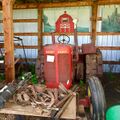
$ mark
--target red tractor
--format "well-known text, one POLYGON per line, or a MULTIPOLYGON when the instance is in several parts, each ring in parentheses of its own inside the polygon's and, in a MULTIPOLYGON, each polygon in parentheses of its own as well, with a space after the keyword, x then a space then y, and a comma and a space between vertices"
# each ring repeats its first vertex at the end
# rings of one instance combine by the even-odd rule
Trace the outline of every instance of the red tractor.
MULTIPOLYGON (((46 86, 50 88, 58 88, 60 82, 61 83, 68 89, 72 86, 73 86, 73 83, 77 83, 77 85, 82 78, 86 84, 87 97, 86 98, 81 100, 80 103, 84 105, 85 107, 89 107, 90 113, 91 118, 94 120, 103 120, 104 118, 105 107, 106 105, 104 92, 101 83, 98 78, 97 75, 102 75, 102 56, 100 50, 96 49, 96 47, 92 44, 83 44, 82 47, 78 47, 77 32, 75 27, 74 29, 74 41, 75 45, 71 45, 69 44, 70 40, 70 38, 67 34, 68 31, 72 31, 73 29, 66 28, 66 26, 71 26, 68 22, 73 22, 73 20, 71 21, 71 17, 65 12, 60 18, 61 18, 60 22, 57 21, 59 27, 62 26, 62 33, 58 38, 56 43, 54 35, 52 35, 52 40, 53 44, 48 45, 44 46, 42 50, 39 53, 37 62, 36 67, 36 71, 38 78, 40 81, 45 80, 46 86)), ((56 28, 56 32, 60 32, 61 28, 56 28)), ((72 26, 73 28, 73 23, 72 26)))

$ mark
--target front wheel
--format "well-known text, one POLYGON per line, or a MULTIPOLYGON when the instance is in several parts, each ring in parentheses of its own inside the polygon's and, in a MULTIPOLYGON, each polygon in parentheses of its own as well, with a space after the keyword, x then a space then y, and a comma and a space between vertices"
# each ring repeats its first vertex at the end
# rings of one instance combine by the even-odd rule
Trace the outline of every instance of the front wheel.
POLYGON ((102 85, 100 81, 97 77, 93 76, 92 76, 88 78, 87 83, 87 94, 90 100, 90 105, 89 109, 90 108, 89 110, 90 114, 90 118, 93 120, 104 120, 105 116, 105 113, 106 103, 104 91, 102 85))

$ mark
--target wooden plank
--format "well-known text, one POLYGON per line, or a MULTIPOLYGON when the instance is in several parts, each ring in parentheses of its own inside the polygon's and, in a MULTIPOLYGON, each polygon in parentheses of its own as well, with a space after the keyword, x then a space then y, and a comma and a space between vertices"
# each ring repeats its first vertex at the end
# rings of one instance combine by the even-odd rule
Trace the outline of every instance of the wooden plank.
MULTIPOLYGON (((38 49, 38 46, 28 45, 24 45, 24 48, 27 49, 38 49)), ((23 49, 23 47, 19 45, 15 45, 14 47, 18 49, 23 49)))
MULTIPOLYGON (((37 19, 14 19, 13 21, 14 23, 19 22, 37 22, 37 19)), ((0 23, 3 23, 3 20, 0 20, 0 23)))
MULTIPOLYGON (((101 35, 101 36, 104 35, 102 36, 107 35, 120 35, 120 32, 97 32, 96 34, 98 35, 96 36, 101 35)), ((89 36, 93 33, 89 32, 78 32, 77 35, 80 36, 89 36)), ((45 36, 51 36, 51 33, 49 32, 43 32, 42 35, 45 36)), ((67 33, 67 35, 74 35, 74 33, 67 33)), ((60 33, 53 33, 56 35, 60 35, 60 33)))
POLYGON ((84 6, 89 6, 93 3, 90 1, 77 1, 75 2, 60 2, 52 3, 48 3, 44 4, 46 3, 40 4, 39 3, 39 7, 46 8, 51 8, 58 7, 56 8, 61 7, 71 7, 84 6))
MULTIPOLYGON (((120 47, 107 46, 97 46, 97 48, 99 48, 101 50, 120 50, 120 47)), ((39 47, 37 46, 27 46, 29 45, 25 46, 24 45, 25 49, 37 49, 39 47)), ((15 45, 15 48, 21 48, 22 50, 22 46, 15 45)), ((80 46, 79 45, 79 47, 80 47, 80 46)))
MULTIPOLYGON (((27 32, 25 33, 14 33, 14 35, 19 36, 38 36, 38 33, 36 32, 27 32)), ((101 35, 99 36, 112 35, 120 35, 120 32, 97 32, 97 36, 98 36, 101 35)), ((78 32, 78 34, 77 32, 78 36, 90 36, 91 34, 91 32, 78 32)), ((44 32, 43 31, 42 36, 51 36, 51 33, 49 32, 44 32)), ((67 35, 73 35, 73 33, 67 33, 67 35)), ((0 32, 0 36, 3 36, 5 34, 1 33, 0 32)), ((60 35, 60 33, 55 33, 55 35, 60 35)))
MULTIPOLYGON (((103 64, 120 64, 120 61, 103 61, 103 64)), ((36 60, 36 58, 28 58, 28 61, 31 62, 35 62, 36 60)), ((20 59, 19 62, 24 62, 25 61, 24 58, 22 59, 20 59)))
POLYGON ((72 117, 73 120, 76 119, 76 96, 74 97, 73 98, 68 106, 62 115, 61 118, 67 119, 71 119, 72 117))
POLYGON ((42 11, 43 13, 42 8, 39 8, 38 11, 38 53, 41 48, 42 50, 42 11))
MULTIPOLYGON (((82 36, 90 36, 92 34, 89 32, 78 32, 77 35, 82 36)), ((42 36, 51 36, 53 34, 49 32, 44 32, 43 31, 42 36)), ((74 33, 65 33, 68 35, 74 35, 74 33)), ((62 33, 54 33, 54 35, 60 35, 62 33)))
POLYGON ((69 7, 84 6, 89 6, 93 3, 90 1, 77 1, 75 2, 61 2, 47 3, 32 3, 20 4, 16 4, 14 5, 14 9, 26 9, 41 8, 51 8, 58 7, 56 8, 61 7, 69 7))
POLYGON ((98 0, 98 4, 101 5, 107 5, 116 4, 120 4, 120 0, 98 0))
MULTIPOLYGON (((41 7, 44 8, 49 8, 58 7, 56 8, 61 7, 70 7, 85 6, 92 6, 93 2, 91 1, 89 1, 85 0, 87 1, 83 1, 69 2, 61 2, 47 3, 29 3, 21 4, 23 3, 19 4, 21 3, 15 4, 14 5, 14 9, 32 9, 41 7)), ((120 0, 99 0, 98 3, 98 5, 110 5, 114 4, 115 6, 115 4, 119 5, 120 4, 120 0)), ((2 9, 1 6, 0 9, 2 9)))
POLYGON ((97 30, 96 31, 97 27, 97 16, 98 10, 98 6, 97 2, 93 2, 92 7, 92 19, 93 17, 92 22, 92 35, 91 36, 92 42, 95 46, 96 42, 97 30))
MULTIPOLYGON (((120 50, 120 47, 108 46, 97 46, 97 48, 99 48, 101 50, 120 50)), ((24 46, 25 49, 38 49, 38 46, 28 45, 24 46)), ((23 47, 19 45, 15 45, 15 48, 23 49, 21 48, 23 47)), ((2 44, 1 44, 0 42, 0 48, 3 48, 4 47, 2 42, 2 44)), ((81 48, 81 46, 78 47, 81 48)))
MULTIPOLYGON (((27 49, 38 49, 38 46, 34 45, 24 45, 24 48, 27 49)), ((23 46, 18 45, 14 45, 14 48, 23 49, 23 46)), ((0 48, 4 48, 4 43, 0 43, 0 48)))
POLYGON ((102 35, 100 36, 109 35, 120 35, 120 32, 97 32, 97 35, 102 35))
MULTIPOLYGON (((37 59, 35 58, 27 58, 27 61, 30 62, 36 62, 37 59)), ((25 62, 25 59, 23 58, 19 60, 20 64, 22 62, 25 62)))
POLYGON ((117 64, 115 65, 120 64, 120 61, 103 61, 103 64, 117 64))
MULTIPOLYGON (((5 108, 1 109, 0 108, 0 113, 8 114, 23 115, 33 116, 46 117, 51 117, 46 114, 41 115, 38 109, 34 107, 30 106, 23 106, 17 105, 13 103, 8 102, 7 104, 6 102, 5 108)), ((61 117, 63 119, 76 119, 76 97, 75 95, 64 112, 61 117)))
MULTIPOLYGON (((87 1, 83 1, 69 2, 58 2, 54 3, 56 2, 52 3, 32 3, 20 4, 16 4, 14 5, 14 9, 30 9, 42 7, 43 8, 49 8, 58 7, 56 8, 61 7, 70 7, 85 6, 90 6, 95 3, 91 1, 89 1, 85 0, 87 1)), ((99 0, 98 3, 98 5, 107 5, 116 4, 120 4, 120 0, 101 0, 103 1, 99 0)))
MULTIPOLYGON (((14 33, 14 36, 38 36, 38 33, 36 32, 27 32, 23 33, 14 33)), ((0 32, 0 36, 3 36, 5 34, 1 33, 0 32)))
POLYGON ((107 46, 96 46, 101 50, 120 50, 120 47, 107 46))
POLYGON ((14 33, 15 36, 37 36, 39 34, 36 32, 27 32, 23 33, 14 33))
POLYGON ((5 44, 4 42, 5 56, 5 76, 6 82, 10 82, 14 80, 15 80, 15 75, 14 60, 14 49, 13 34, 13 9, 12 11, 13 7, 13 0, 4 0, 2 1, 3 13, 3 26, 4 34, 4 38, 5 44))

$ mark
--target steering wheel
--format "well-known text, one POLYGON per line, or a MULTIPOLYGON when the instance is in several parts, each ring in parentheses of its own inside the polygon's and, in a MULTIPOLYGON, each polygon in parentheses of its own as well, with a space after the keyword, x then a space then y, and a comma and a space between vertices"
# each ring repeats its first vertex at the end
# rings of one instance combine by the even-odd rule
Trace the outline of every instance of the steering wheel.
POLYGON ((70 41, 70 37, 65 34, 61 34, 57 39, 59 43, 66 44, 68 44, 70 41))

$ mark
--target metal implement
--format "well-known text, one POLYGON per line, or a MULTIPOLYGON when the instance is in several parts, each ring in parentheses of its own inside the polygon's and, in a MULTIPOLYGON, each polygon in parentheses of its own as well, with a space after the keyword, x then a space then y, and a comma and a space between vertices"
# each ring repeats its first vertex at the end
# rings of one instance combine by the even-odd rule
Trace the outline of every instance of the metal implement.
POLYGON ((22 46, 25 59, 26 64, 29 65, 26 54, 24 45, 23 40, 22 38, 14 36, 15 39, 14 42, 16 41, 20 41, 22 46))
POLYGON ((22 80, 17 84, 13 82, 8 84, 9 85, 4 86, 0 91, 0 108, 3 108, 5 104, 15 93, 15 92, 25 85, 31 78, 32 76, 30 72, 25 74, 24 74, 23 78, 25 79, 23 80, 22 80))

